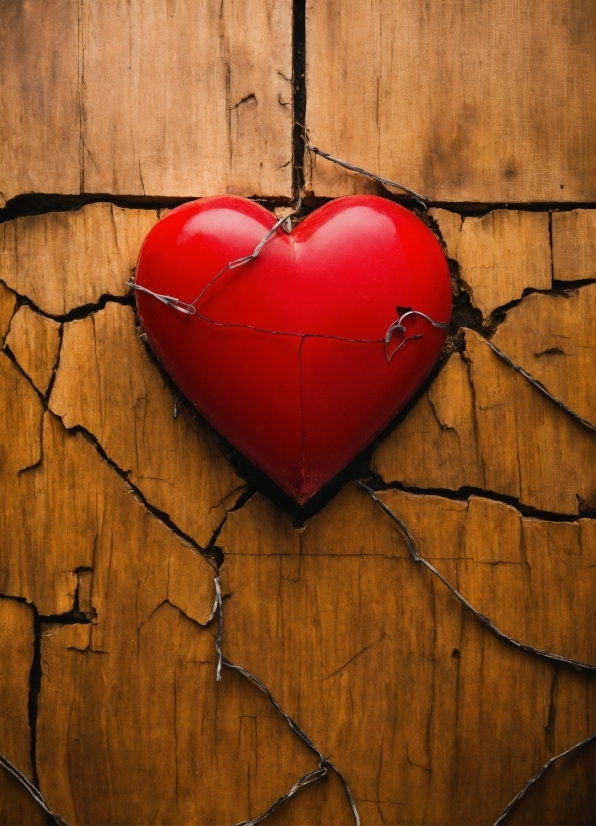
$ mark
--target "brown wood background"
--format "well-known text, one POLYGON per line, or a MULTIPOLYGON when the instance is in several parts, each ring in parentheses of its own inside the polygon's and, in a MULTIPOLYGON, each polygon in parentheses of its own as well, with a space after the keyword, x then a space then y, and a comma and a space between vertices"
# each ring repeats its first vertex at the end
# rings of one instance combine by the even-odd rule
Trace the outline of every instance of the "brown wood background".
MULTIPOLYGON (((0 392, 3 416, 0 434, 0 751, 39 785, 51 808, 75 824, 228 824, 256 817, 318 762, 256 687, 231 671, 215 682, 214 561, 223 558, 225 654, 257 675, 327 757, 344 773, 365 824, 489 824, 541 766, 596 730, 594 673, 523 652, 481 625, 432 573, 414 563, 392 521, 347 477, 306 521, 271 501, 250 472, 247 482, 209 428, 178 397, 140 340, 128 288, 142 239, 164 209, 185 198, 228 192, 261 198, 271 208, 290 200, 300 179, 309 205, 353 191, 389 192, 301 149, 303 118, 310 144, 423 192, 432 203, 427 218, 451 261, 455 301, 454 329, 438 369, 397 425, 353 471, 373 479, 380 498, 409 525, 423 555, 505 634, 531 646, 596 666, 596 456, 594 434, 489 349, 488 338, 575 414, 596 423, 596 2, 567 0, 392 0, 248 0, 6 0, 0 4, 0 215, 0 392)), ((595 749, 587 747, 554 764, 508 817, 508 824, 594 824, 595 749)), ((347 824, 352 819, 343 788, 334 774, 305 788, 265 822, 273 824, 347 824)), ((46 822, 34 804, 8 775, 0 775, 0 821, 13 824, 46 822)))

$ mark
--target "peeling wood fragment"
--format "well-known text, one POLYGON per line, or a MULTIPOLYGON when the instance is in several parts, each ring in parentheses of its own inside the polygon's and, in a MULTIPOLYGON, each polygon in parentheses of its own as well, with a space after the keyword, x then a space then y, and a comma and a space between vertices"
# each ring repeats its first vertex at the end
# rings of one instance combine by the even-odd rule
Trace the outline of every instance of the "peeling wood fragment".
MULTIPOLYGON (((6 757, 29 778, 33 780, 33 769, 31 761, 31 732, 28 716, 29 683, 34 649, 34 618, 32 608, 21 602, 0 596, 0 696, 2 700, 2 712, 0 716, 0 753, 6 757)), ((45 820, 42 812, 15 780, 0 766, 0 821, 4 824, 44 824, 45 820)))
POLYGON ((52 319, 40 315, 26 306, 21 306, 12 319, 5 344, 10 349, 21 368, 31 380, 33 384, 42 395, 46 393, 57 361, 60 348, 60 324, 52 319))
POLYGON ((553 211, 552 216, 552 238, 553 276, 555 280, 564 281, 572 281, 596 278, 596 209, 581 209, 563 212, 553 211))
MULTIPOLYGON (((521 203, 536 202, 595 202, 596 158, 592 141, 596 128, 596 110, 592 103, 596 89, 596 57, 592 42, 596 13, 594 5, 551 0, 522 4, 509 0, 480 4, 473 0, 422 7, 417 0, 388 3, 356 0, 348 7, 337 1, 306 4, 306 128, 312 145, 391 180, 399 181, 437 202, 521 203)), ((323 198, 370 190, 370 183, 319 158, 307 157, 306 189, 323 198)))
POLYGON ((10 492, 14 477, 21 472, 36 465, 41 460, 41 432, 43 408, 36 392, 21 372, 4 353, 0 353, 0 407, 2 411, 2 426, 0 430, 0 477, 5 486, 6 495, 10 492))
POLYGON ((136 336, 134 314, 131 308, 112 303, 91 316, 65 324, 60 363, 49 402, 50 409, 62 418, 67 428, 81 426, 95 437, 110 459, 127 474, 131 482, 138 487, 151 505, 166 513, 180 529, 204 548, 215 530, 242 492, 243 484, 222 454, 213 435, 186 406, 179 405, 179 414, 175 420, 172 415, 175 398, 136 336))
MULTIPOLYGON (((268 522, 263 498, 254 497, 243 508, 230 514, 217 541, 224 551, 232 595, 226 602, 226 655, 261 678, 280 702, 346 776, 361 813, 373 823, 491 822, 529 776, 550 757, 590 734, 594 724, 594 678, 522 653, 499 640, 475 621, 434 576, 411 561, 396 529, 364 493, 350 486, 302 529, 296 529, 283 517, 268 522), (286 577, 288 552, 292 547, 300 559, 300 577, 286 577), (507 761, 486 761, 486 754, 507 752, 507 761), (263 549, 284 549, 277 555, 263 549)), ((440 534, 439 563, 455 582, 458 560, 449 557, 450 547, 460 548, 468 503, 426 502, 427 497, 409 497, 420 500, 421 537, 440 534)), ((297 809, 301 823, 336 823, 337 800, 321 786, 296 798, 287 811, 297 809)), ((500 547, 496 544, 484 550, 483 559, 492 559, 500 547)), ((503 540, 514 535, 511 525, 499 536, 503 540)), ((486 517, 480 512, 473 517, 476 527, 486 517)), ((577 638, 594 647, 587 632, 577 638)), ((540 611, 556 613, 545 601, 540 611)), ((546 565, 537 552, 534 566, 546 565)), ((484 561, 478 561, 478 570, 492 567, 484 561)), ((521 611, 525 596, 517 590, 521 611)))
POLYGON ((447 258, 457 259, 457 250, 463 221, 461 215, 441 208, 433 208, 428 211, 429 216, 437 223, 445 246, 447 258))
POLYGON ((507 210, 495 210, 480 218, 464 218, 456 247, 456 257, 460 266, 461 278, 469 288, 472 305, 480 309, 485 318, 497 308, 520 298, 526 288, 551 289, 551 256, 549 238, 549 216, 547 212, 534 212, 507 210))
POLYGON ((517 306, 510 310, 504 323, 499 326, 492 340, 513 362, 519 365, 544 385, 551 394, 588 421, 596 424, 596 325, 594 321, 596 313, 596 284, 579 288, 566 295, 529 295, 517 306), (528 329, 532 331, 531 336, 523 334, 528 329))
POLYGON ((12 317, 16 307, 17 298, 15 293, 0 281, 0 347, 3 346, 5 337, 8 331, 12 317))
POLYGON ((76 308, 95 303, 104 295, 125 295, 126 285, 135 267, 142 242, 157 219, 156 211, 124 209, 109 203, 94 203, 72 212, 56 212, 18 218, 0 225, 0 279, 19 294, 27 296, 42 311, 51 315, 64 315, 76 308))
POLYGON ((372 467, 386 482, 399 482, 408 487, 456 489, 469 486, 514 497, 526 506, 553 513, 578 514, 582 503, 591 508, 596 502, 596 469, 594 461, 594 436, 536 389, 522 376, 503 362, 475 332, 466 329, 464 358, 454 354, 427 394, 423 395, 408 416, 374 452, 372 467))

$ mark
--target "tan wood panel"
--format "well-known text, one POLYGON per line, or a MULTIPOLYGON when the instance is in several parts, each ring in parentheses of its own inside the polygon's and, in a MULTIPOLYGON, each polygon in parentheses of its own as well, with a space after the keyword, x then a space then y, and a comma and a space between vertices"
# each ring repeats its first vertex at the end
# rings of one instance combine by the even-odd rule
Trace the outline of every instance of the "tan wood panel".
POLYGON ((594 320, 596 313, 596 285, 589 285, 561 295, 529 295, 517 306, 510 310, 504 323, 500 325, 493 337, 494 343, 515 363, 519 365, 546 387, 549 392, 585 419, 596 425, 596 327, 594 320))
POLYGON ((0 87, 0 208, 8 200, 19 194, 35 192, 54 193, 78 193, 80 186, 80 109, 79 103, 78 28, 79 0, 59 0, 49 3, 44 0, 12 0, 0 4, 0 73, 2 80, 0 87))
POLYGON ((596 501, 596 470, 594 462, 594 434, 549 400, 516 371, 501 360, 476 332, 466 330, 464 355, 453 354, 427 393, 422 396, 407 417, 374 452, 372 468, 386 480, 417 488, 457 488, 469 486, 515 497, 524 505, 553 513, 576 514, 583 507, 593 508, 596 501))
POLYGON ((63 315, 78 307, 97 302, 104 295, 123 295, 126 291, 126 283, 132 276, 143 240, 158 218, 155 210, 124 209, 108 203, 89 204, 78 211, 45 213, 41 215, 22 217, 0 225, 0 279, 9 287, 18 293, 26 296, 43 312, 55 315, 63 315))
POLYGON ((3 346, 5 337, 8 331, 12 317, 15 311, 17 300, 15 293, 0 282, 0 345, 3 346))
POLYGON ((13 354, 22 369, 42 395, 46 393, 56 365, 60 347, 60 324, 52 319, 43 316, 26 306, 22 306, 15 314, 12 320, 5 344, 13 354))
POLYGON ((564 212, 553 211, 552 218, 553 276, 556 280, 569 281, 592 279, 596 277, 596 209, 585 210, 581 209, 564 212))
POLYGON ((471 217, 463 219, 453 213, 441 209, 433 211, 433 216, 437 222, 447 248, 447 255, 458 262, 462 281, 469 292, 472 305, 481 310, 483 317, 488 317, 495 309, 522 297, 524 290, 531 288, 544 290, 550 289, 552 283, 548 212, 536 212, 513 210, 494 210, 479 218, 471 217))
POLYGON ((110 302, 105 308, 85 318, 65 324, 60 362, 49 402, 50 409, 61 417, 68 428, 81 426, 94 435, 108 456, 142 492, 151 505, 168 514, 178 528, 204 546, 244 489, 244 483, 235 473, 222 452, 212 431, 198 420, 194 411, 182 402, 177 402, 178 414, 174 419, 175 394, 166 384, 154 362, 150 360, 138 336, 133 309, 110 302))
MULTIPOLYGON (((289 712, 344 773, 368 823, 491 823, 503 807, 546 760, 593 730, 594 677, 520 652, 481 627, 430 573, 410 560, 396 529, 364 492, 348 488, 302 530, 294 530, 289 519, 271 518, 273 507, 258 497, 230 516, 220 536, 232 595, 225 602, 224 652, 262 678, 289 712), (263 544, 286 551, 278 555, 262 552, 263 544), (507 753, 507 760, 486 758, 507 753)), ((286 822, 337 823, 334 797, 324 802, 306 794, 289 807, 294 816, 286 822)), ((428 509, 417 531, 421 537, 436 535, 445 512, 436 504, 428 509)), ((499 592, 501 601, 523 611, 524 600, 519 590, 499 592)), ((445 559, 440 564, 454 583, 457 577, 457 561, 445 559)), ((481 519, 472 530, 479 542, 485 535, 481 519)), ((537 558, 533 564, 550 565, 537 558)))
MULTIPOLYGON (((596 200, 596 107, 595 4, 555 0, 520 3, 514 0, 479 3, 469 0, 422 4, 416 0, 363 0, 316 2, 309 0, 307 7, 307 129, 311 144, 385 177, 406 184, 432 200, 462 202, 592 201, 596 200)), ((371 185, 317 157, 305 186, 320 196, 337 196, 371 185)))
MULTIPOLYGON (((30 673, 33 660, 34 642, 33 611, 31 607, 13 599, 0 598, 0 695, 2 699, 2 712, 0 716, 0 752, 30 779, 33 779, 31 757, 31 732, 28 715, 28 705, 30 689, 30 673)), ((39 807, 6 771, 0 766, 0 821, 4 824, 45 824, 45 818, 39 807)))
POLYGON ((107 0, 63 0, 50 4, 37 0, 23 2, 2 3, 0 30, 4 44, 0 67, 7 80, 0 94, 0 125, 3 149, 0 161, 0 203, 22 193, 98 193, 177 197, 188 197, 233 192, 248 196, 291 197, 292 180, 292 7, 289 0, 262 0, 249 4, 196 3, 191 0, 107 0))

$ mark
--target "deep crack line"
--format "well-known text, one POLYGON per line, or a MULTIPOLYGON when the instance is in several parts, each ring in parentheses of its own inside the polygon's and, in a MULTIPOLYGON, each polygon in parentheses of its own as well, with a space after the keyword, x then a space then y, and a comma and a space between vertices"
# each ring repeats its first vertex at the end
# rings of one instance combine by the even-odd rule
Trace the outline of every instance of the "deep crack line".
POLYGON ((362 480, 356 480, 356 484, 370 495, 373 500, 389 517, 398 526, 411 557, 416 563, 420 563, 433 573, 468 610, 484 625, 500 638, 519 649, 552 661, 570 665, 577 669, 596 672, 596 666, 555 654, 520 642, 504 633, 487 617, 475 609, 455 587, 429 562, 420 555, 414 538, 406 525, 377 495, 374 490, 362 480))
POLYGON ((50 809, 40 791, 19 769, 4 756, 0 754, 0 765, 10 774, 14 777, 17 781, 30 795, 53 822, 57 826, 69 826, 68 822, 50 809))
POLYGON ((590 744, 591 742, 596 741, 596 733, 595 733, 561 753, 553 757, 535 773, 515 797, 506 806, 499 815, 493 826, 500 826, 507 815, 519 800, 523 798, 530 788, 544 773, 551 765, 560 759, 590 744))
POLYGON ((236 826, 255 826, 267 817, 286 801, 293 797, 299 790, 310 784, 327 776, 329 771, 333 771, 339 778, 342 783, 351 808, 356 826, 360 826, 360 817, 354 800, 345 777, 337 767, 323 755, 304 731, 281 707, 271 692, 260 679, 246 669, 234 663, 225 656, 222 651, 223 629, 223 606, 220 579, 217 575, 214 580, 215 586, 215 599, 210 621, 217 615, 218 619, 218 627, 216 639, 216 650, 218 657, 216 680, 221 681, 223 668, 237 672, 259 689, 282 716, 294 732, 317 756, 319 760, 319 767, 304 775, 283 795, 279 798, 264 812, 255 818, 248 821, 243 821, 236 826))

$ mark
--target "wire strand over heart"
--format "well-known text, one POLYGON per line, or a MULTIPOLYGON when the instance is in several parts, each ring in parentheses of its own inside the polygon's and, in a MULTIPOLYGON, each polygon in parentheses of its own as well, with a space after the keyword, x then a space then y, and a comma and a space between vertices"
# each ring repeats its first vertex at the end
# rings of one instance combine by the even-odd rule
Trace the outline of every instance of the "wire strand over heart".
MULTIPOLYGON (((398 317, 388 328, 383 338, 375 339, 359 339, 326 334, 281 331, 258 327, 250 324, 221 322, 206 316, 197 310, 197 305, 213 285, 227 272, 248 264, 256 259, 266 244, 287 221, 299 213, 303 202, 299 197, 297 207, 290 213, 277 221, 258 243, 252 253, 229 262, 215 274, 191 302, 184 302, 178 297, 157 293, 138 284, 132 279, 127 282, 127 286, 134 290, 148 295, 183 314, 194 316, 207 323, 220 327, 246 329, 270 335, 326 339, 362 344, 384 344, 387 363, 409 342, 424 338, 423 332, 408 336, 404 322, 407 318, 414 317, 414 323, 420 318, 436 328, 448 331, 449 324, 436 321, 423 312, 408 307, 403 309, 396 307, 398 317), (394 333, 401 333, 404 337, 397 346, 390 350, 390 343, 394 333)), ((326 157, 325 153, 319 153, 326 157)))

